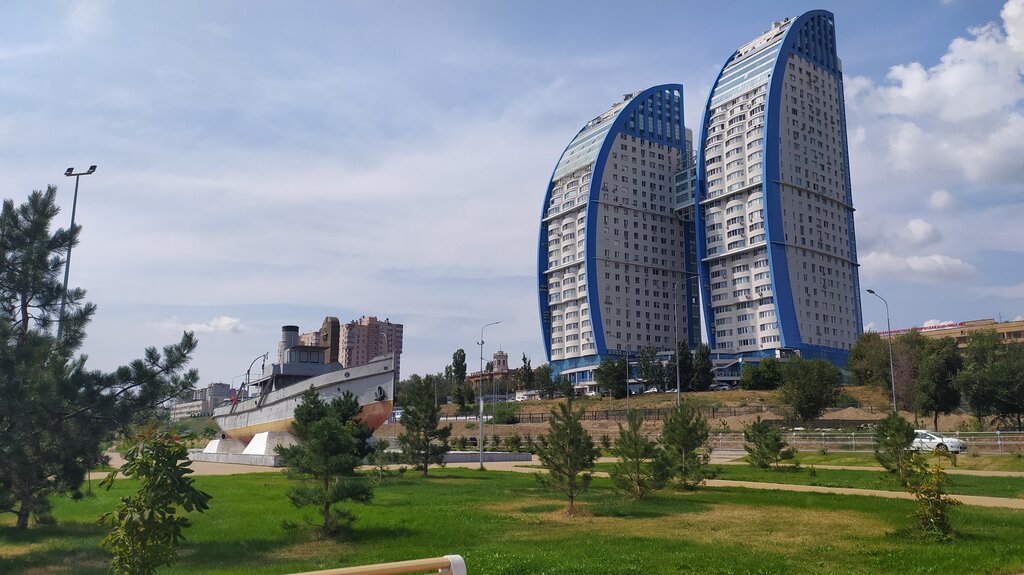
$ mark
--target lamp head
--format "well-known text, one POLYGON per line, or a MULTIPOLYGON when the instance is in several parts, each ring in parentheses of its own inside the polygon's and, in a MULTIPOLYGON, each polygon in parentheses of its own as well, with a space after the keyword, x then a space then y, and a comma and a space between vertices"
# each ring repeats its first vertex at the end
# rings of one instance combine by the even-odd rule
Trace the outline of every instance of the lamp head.
POLYGON ((72 167, 68 167, 64 174, 66 176, 72 176, 73 174, 74 168, 72 167))
POLYGON ((91 174, 95 172, 97 168, 97 166, 95 165, 91 165, 88 169, 87 174, 91 174))
POLYGON ((867 292, 871 294, 876 294, 876 292, 872 289, 867 289, 867 292))

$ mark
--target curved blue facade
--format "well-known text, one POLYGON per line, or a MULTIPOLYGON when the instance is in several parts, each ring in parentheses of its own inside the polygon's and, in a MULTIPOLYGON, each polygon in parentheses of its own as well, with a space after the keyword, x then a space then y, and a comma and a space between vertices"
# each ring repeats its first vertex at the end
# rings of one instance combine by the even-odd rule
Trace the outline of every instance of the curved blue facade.
MULTIPOLYGON (((664 84, 630 95, 606 112, 587 123, 566 147, 554 169, 545 194, 539 233, 538 252, 539 306, 546 353, 554 374, 596 366, 609 352, 600 297, 602 281, 598 274, 599 242, 608 232, 608 225, 598 222, 602 193, 620 184, 604 180, 610 156, 616 155, 613 148, 622 136, 655 143, 682 152, 684 148, 682 111, 683 101, 683 86, 678 84, 664 84), (549 283, 549 274, 564 269, 578 269, 581 265, 585 270, 585 300, 578 299, 586 304, 593 348, 552 357, 552 309, 562 303, 560 294, 557 303, 551 299, 556 296, 549 283), (583 213, 585 221, 582 231, 585 243, 582 260, 577 250, 571 253, 564 251, 567 246, 563 240, 557 244, 558 253, 553 251, 551 221, 564 219, 566 213, 583 213), (588 190, 585 198, 553 199, 553 190, 573 185, 577 179, 587 179, 588 190), (587 206, 580 211, 580 200, 586 201, 587 206), (586 174, 580 173, 589 166, 586 174)), ((579 228, 573 226, 569 232, 578 244, 579 228)), ((565 284, 558 286, 564 294, 565 284)), ((579 298, 578 292, 572 297, 579 298)))
MULTIPOLYGON (((720 72, 705 107, 698 158, 698 190, 705 209, 696 210, 703 314, 711 348, 720 347, 717 333, 727 333, 724 352, 750 358, 762 357, 768 349, 795 350, 808 357, 820 357, 844 365, 851 333, 860 334, 862 326, 841 68, 836 51, 833 14, 817 9, 776 25, 729 57, 720 72), (771 285, 753 299, 746 288, 748 305, 735 295, 745 290, 734 290, 730 299, 711 293, 716 279, 736 279, 722 271, 712 278, 708 230, 707 211, 720 208, 715 203, 717 196, 732 202, 731 191, 710 197, 707 149, 723 149, 721 127, 713 142, 709 133, 713 119, 734 115, 748 96, 751 101, 763 101, 763 124, 761 146, 760 189, 750 186, 738 190, 741 195, 763 205, 764 248, 771 285), (732 317, 716 318, 715 309, 741 305, 774 316, 775 321, 760 324, 758 349, 728 349, 733 341, 750 342, 733 335, 732 317), (821 102, 835 102, 838 130, 832 113, 824 115, 832 120, 832 132, 821 129, 821 102), (845 222, 846 238, 821 231, 835 229, 835 221, 845 222), (840 142, 834 147, 821 145, 837 130, 840 142), (820 269, 829 271, 821 280, 807 280, 820 269), (821 207, 811 201, 828 204, 830 217, 821 216, 821 207), (801 334, 801 317, 805 327, 814 327, 815 334, 801 334), (844 244, 848 256, 833 248, 836 242, 844 244), (777 340, 770 342, 776 328, 763 329, 777 322, 777 340), (848 303, 851 312, 829 313, 833 308, 846 309, 848 303), (790 165, 783 169, 784 147, 790 165), (808 120, 808 107, 818 113, 808 120), (801 277, 802 285, 794 285, 793 278, 801 277), (793 255, 801 255, 801 262, 792 262, 793 255), (819 81, 829 75, 831 82, 819 81), (824 85, 834 86, 834 93, 824 85)), ((712 257, 724 263, 726 255, 712 257)))

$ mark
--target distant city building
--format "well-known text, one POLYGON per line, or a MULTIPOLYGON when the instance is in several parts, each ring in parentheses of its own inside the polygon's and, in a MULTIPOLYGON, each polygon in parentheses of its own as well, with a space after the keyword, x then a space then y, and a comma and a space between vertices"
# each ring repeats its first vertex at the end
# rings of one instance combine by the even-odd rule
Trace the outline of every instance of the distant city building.
POLYGON ((491 369, 489 370, 485 367, 483 372, 476 371, 467 375, 466 380, 475 385, 479 385, 480 380, 490 381, 492 374, 495 378, 499 378, 507 376, 509 372, 508 359, 508 354, 501 350, 499 350, 493 354, 491 362, 491 369))
POLYGON ((225 401, 229 400, 239 392, 225 383, 217 382, 208 384, 206 387, 193 390, 172 405, 170 411, 170 421, 177 421, 191 417, 203 417, 212 415, 213 409, 225 401))
POLYGON ((968 336, 973 333, 988 331, 995 331, 1003 343, 1019 343, 1024 342, 1024 320, 1017 320, 998 322, 993 319, 984 319, 971 321, 920 327, 908 329, 894 330, 890 332, 880 332, 881 337, 885 337, 890 333, 895 336, 915 330, 925 337, 933 339, 939 339, 948 337, 955 339, 959 347, 966 347, 968 343, 968 336))
POLYGON ((672 350, 676 341, 690 341, 693 330, 686 331, 688 305, 677 305, 694 286, 687 286, 684 262, 687 250, 684 223, 675 210, 679 193, 678 174, 685 171, 687 154, 683 112, 683 85, 669 83, 626 95, 608 110, 586 123, 562 154, 547 187, 541 219, 538 258, 539 304, 545 349, 554 376, 564 376, 572 385, 593 381, 593 372, 602 360, 633 354, 646 347, 672 350))
POLYGON ((721 375, 738 375, 742 361, 799 354, 805 357, 824 358, 842 366, 863 328, 841 64, 837 55, 833 14, 818 10, 772 24, 770 29, 741 47, 726 60, 707 101, 698 149, 696 229, 704 328, 721 375))
MULTIPOLYGON (((382 322, 372 316, 365 316, 338 326, 338 362, 347 367, 366 364, 376 357, 395 353, 395 363, 394 367, 396 379, 400 379, 400 359, 403 348, 403 325, 386 320, 382 322)), ((321 338, 333 338, 333 323, 325 329, 321 328, 321 338)))

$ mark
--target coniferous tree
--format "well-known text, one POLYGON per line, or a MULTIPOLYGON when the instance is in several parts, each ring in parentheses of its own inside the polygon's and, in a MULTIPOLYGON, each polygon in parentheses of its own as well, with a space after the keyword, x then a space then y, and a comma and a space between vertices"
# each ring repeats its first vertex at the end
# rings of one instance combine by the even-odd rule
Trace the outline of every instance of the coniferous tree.
POLYGON ((574 411, 571 396, 567 401, 559 403, 557 409, 552 409, 549 420, 548 433, 539 437, 536 446, 536 452, 548 474, 535 475, 541 484, 564 493, 568 499, 567 516, 575 516, 575 498, 590 486, 591 472, 599 452, 591 437, 582 425, 584 407, 574 411))
POLYGON ((665 468, 657 464, 658 449, 656 443, 642 434, 643 417, 639 409, 628 412, 626 428, 620 422, 618 438, 611 450, 613 455, 619 459, 609 473, 615 489, 635 500, 643 500, 650 493, 664 486, 666 477, 665 468))
POLYGON ((27 528, 31 517, 39 521, 51 521, 49 497, 58 494, 79 495, 87 470, 102 460, 101 443, 116 431, 125 431, 130 423, 149 417, 156 406, 192 387, 198 378, 196 371, 185 369, 197 344, 191 333, 185 333, 179 343, 162 349, 147 348, 143 357, 109 374, 86 370, 84 357, 75 355, 85 339, 85 328, 97 309, 84 301, 85 291, 74 287, 63 293, 62 277, 67 249, 77 243, 80 228, 50 230, 59 210, 56 205, 56 188, 50 187, 44 192, 34 191, 22 206, 5 199, 0 218, 0 429, 0 511, 17 514, 16 528, 27 528), (62 338, 54 338, 62 296, 66 294, 66 310, 61 323, 62 338))
POLYGON ((681 391, 687 389, 690 385, 693 376, 694 366, 694 360, 693 355, 686 342, 680 341, 677 346, 677 350, 672 363, 669 368, 670 372, 668 376, 671 382, 673 382, 671 387, 674 388, 678 385, 681 391), (678 371, 675 365, 678 361, 678 371), (678 372, 678 381, 675 379, 678 372))
POLYGON ((407 462, 411 464, 426 478, 430 464, 444 465, 444 455, 451 449, 448 442, 452 429, 452 424, 440 426, 440 408, 433 400, 433 391, 428 382, 415 375, 410 378, 406 391, 407 403, 400 421, 405 430, 397 436, 397 441, 407 462))
POLYGON ((748 453, 748 458, 750 465, 761 468, 766 468, 773 464, 778 468, 779 461, 792 457, 793 453, 783 439, 781 430, 777 427, 763 421, 758 417, 756 421, 745 427, 743 432, 745 441, 744 448, 748 453))
POLYGON ((697 347, 694 353, 693 362, 693 370, 690 382, 690 389, 694 391, 706 391, 710 388, 714 381, 713 368, 710 356, 711 351, 707 344, 701 342, 697 347))
POLYGON ((711 457, 707 451, 701 451, 708 439, 710 428, 706 420, 700 413, 698 409, 689 402, 684 401, 675 407, 664 423, 659 443, 661 450, 661 462, 667 473, 683 489, 695 489, 713 475, 706 467, 711 457))
POLYGON ((277 452, 288 467, 288 476, 302 481, 287 494, 291 503, 298 508, 314 506, 320 514, 319 523, 314 523, 322 536, 332 536, 349 526, 355 518, 348 510, 337 508, 337 504, 347 501, 366 503, 372 499, 372 489, 366 478, 355 472, 369 451, 367 440, 373 434, 364 423, 356 418, 360 410, 357 399, 350 391, 328 403, 311 387, 303 393, 301 402, 296 408, 292 431, 300 443, 292 446, 278 446, 277 452))
POLYGON ((876 427, 874 453, 876 459, 888 472, 897 476, 901 484, 906 485, 910 466, 913 453, 910 448, 915 436, 914 428, 910 423, 896 412, 892 412, 884 420, 880 421, 876 427))

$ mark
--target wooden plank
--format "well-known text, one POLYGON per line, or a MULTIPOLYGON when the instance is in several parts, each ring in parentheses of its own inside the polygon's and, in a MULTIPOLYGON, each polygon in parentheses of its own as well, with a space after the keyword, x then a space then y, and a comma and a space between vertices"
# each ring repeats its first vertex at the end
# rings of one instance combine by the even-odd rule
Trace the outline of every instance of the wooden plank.
POLYGON ((448 571, 451 567, 451 561, 445 557, 421 559, 352 567, 340 568, 292 574, 293 575, 392 575, 431 572, 442 570, 448 571))

